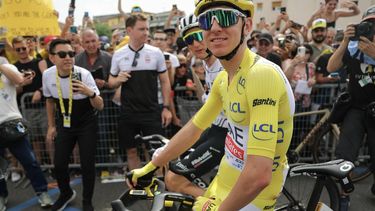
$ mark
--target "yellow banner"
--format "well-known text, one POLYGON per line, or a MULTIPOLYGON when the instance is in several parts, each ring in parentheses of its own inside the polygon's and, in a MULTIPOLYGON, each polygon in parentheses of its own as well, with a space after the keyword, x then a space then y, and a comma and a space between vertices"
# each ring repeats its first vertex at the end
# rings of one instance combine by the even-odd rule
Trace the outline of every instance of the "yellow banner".
POLYGON ((58 25, 58 17, 54 13, 53 5, 52 4, 52 0, 0 0, 0 38, 5 37, 10 38, 15 36, 36 35, 60 35, 60 29, 58 25))

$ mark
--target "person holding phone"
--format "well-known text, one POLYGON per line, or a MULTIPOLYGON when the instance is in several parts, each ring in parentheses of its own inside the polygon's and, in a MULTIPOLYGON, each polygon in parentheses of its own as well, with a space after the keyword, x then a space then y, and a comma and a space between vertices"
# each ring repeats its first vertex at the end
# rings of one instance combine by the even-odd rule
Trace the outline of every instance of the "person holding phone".
POLYGON ((127 168, 130 170, 140 167, 141 161, 137 151, 138 144, 134 138, 137 134, 149 135, 152 134, 163 134, 162 128, 168 126, 172 119, 170 99, 170 87, 171 87, 165 62, 164 55, 161 50, 153 46, 146 44, 148 37, 148 22, 146 17, 141 14, 129 16, 126 21, 126 30, 130 40, 128 44, 113 54, 110 73, 108 84, 110 88, 117 88, 121 85, 121 107, 118 127, 119 143, 120 147, 126 150, 127 160, 127 168), (160 81, 160 85, 163 103, 160 107, 158 100, 158 81, 160 81))
MULTIPOLYGON (((353 162, 357 160, 358 153, 363 143, 363 138, 366 137, 366 142, 369 149, 370 161, 370 169, 373 174, 375 180, 375 120, 374 116, 375 88, 375 70, 375 34, 366 39, 366 35, 360 36, 358 41, 350 41, 357 34, 354 25, 349 23, 344 32, 344 36, 343 40, 337 49, 330 58, 327 67, 328 72, 332 73, 346 66, 349 76, 348 91, 351 98, 351 107, 345 112, 345 116, 340 128, 340 135, 338 143, 335 153, 336 157, 351 161, 353 162)), ((360 23, 369 22, 375 25, 375 5, 371 5, 364 13, 360 23)), ((340 210, 346 211, 349 210, 350 200, 348 193, 343 192, 340 201, 340 210)), ((371 187, 371 191, 375 196, 375 182, 371 187)))
POLYGON ((339 2, 338 0, 325 0, 325 2, 321 4, 319 9, 311 16, 307 23, 307 27, 311 27, 314 20, 321 18, 326 19, 327 23, 327 27, 331 27, 335 28, 337 19, 341 17, 349 17, 354 16, 360 14, 360 10, 357 4, 352 1, 350 1, 346 0, 341 3, 342 8, 346 8, 349 10, 336 10, 337 6, 339 2))
POLYGON ((61 39, 55 39, 50 44, 49 50, 51 59, 56 66, 47 69, 43 74, 43 94, 47 98, 46 103, 48 123, 48 129, 46 138, 48 142, 54 142, 55 146, 54 163, 54 170, 60 193, 59 197, 52 206, 52 210, 63 210, 69 203, 75 199, 76 193, 71 187, 69 183, 70 179, 69 174, 69 163, 72 152, 77 143, 79 147, 79 155, 81 159, 82 181, 83 186, 82 197, 82 209, 90 211, 94 210, 92 203, 95 181, 95 160, 98 125, 97 111, 102 110, 104 105, 98 88, 90 72, 83 68, 74 65, 74 59, 75 53, 69 41, 61 39))

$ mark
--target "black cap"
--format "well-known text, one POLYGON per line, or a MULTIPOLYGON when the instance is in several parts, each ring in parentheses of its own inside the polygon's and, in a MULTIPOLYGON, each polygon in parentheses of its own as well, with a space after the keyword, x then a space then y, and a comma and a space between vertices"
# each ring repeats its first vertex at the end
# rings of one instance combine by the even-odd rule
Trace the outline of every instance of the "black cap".
POLYGON ((370 19, 375 19, 375 5, 374 5, 370 7, 364 12, 364 13, 362 17, 362 21, 364 21, 370 19))
POLYGON ((261 33, 259 36, 258 40, 260 41, 261 40, 265 40, 271 44, 273 44, 273 38, 271 34, 267 33, 261 33))

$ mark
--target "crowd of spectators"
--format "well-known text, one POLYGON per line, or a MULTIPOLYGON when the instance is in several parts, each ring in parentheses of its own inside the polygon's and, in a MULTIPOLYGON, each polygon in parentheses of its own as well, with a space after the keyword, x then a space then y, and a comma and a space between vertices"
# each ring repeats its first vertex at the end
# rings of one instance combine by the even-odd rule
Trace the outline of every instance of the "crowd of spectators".
MULTIPOLYGON (((152 32, 148 31, 147 19, 143 19, 142 10, 139 6, 133 7, 130 17, 122 9, 121 0, 118 3, 119 11, 126 24, 125 29, 114 29, 111 38, 97 33, 91 17, 84 17, 80 27, 73 26, 74 16, 67 17, 60 36, 32 36, 14 37, 10 42, 3 40, 0 46, 0 64, 13 63, 24 77, 17 89, 19 106, 22 100, 26 106, 22 110, 24 117, 31 125, 30 139, 38 161, 47 164, 52 164, 55 157, 54 138, 47 130, 46 99, 43 95, 42 78, 45 71, 55 65, 51 58, 50 45, 56 39, 68 40, 75 54, 74 65, 89 70, 99 91, 109 90, 117 94, 103 96, 104 108, 102 112, 106 114, 106 107, 115 107, 121 103, 119 117, 119 137, 120 148, 127 149, 129 171, 140 166, 140 160, 136 158, 137 154, 136 143, 128 140, 141 131, 144 135, 154 133, 163 133, 162 127, 166 128, 171 123, 174 132, 182 126, 176 99, 176 95, 189 100, 201 101, 200 96, 197 92, 197 86, 205 86, 205 72, 202 61, 194 57, 181 40, 178 26, 171 26, 172 20, 185 16, 184 12, 173 6, 164 28, 152 32), (149 68, 158 71, 158 78, 154 74, 146 75, 139 72, 149 68), (153 52, 154 58, 145 57, 145 50, 153 52), (129 106, 129 101, 135 100, 142 103, 129 106), (135 25, 139 19, 145 24, 142 26, 135 25), (149 67, 148 61, 152 63, 157 56, 156 63, 149 67), (199 81, 193 79, 193 72, 199 77, 199 81), (135 56, 129 56, 127 51, 135 52, 135 56), (128 68, 126 73, 119 72, 123 68, 128 68), (22 98, 26 93, 31 93, 30 97, 22 98), (159 98, 154 106, 154 95, 159 98), (49 159, 41 158, 46 155, 49 159), (138 49, 131 49, 135 45, 138 49)), ((329 102, 329 99, 318 96, 326 96, 329 91, 324 89, 314 90, 316 84, 333 84, 346 81, 345 71, 338 71, 339 77, 333 77, 327 70, 328 61, 343 39, 344 31, 335 29, 337 19, 357 15, 361 12, 353 1, 340 1, 341 7, 347 10, 336 11, 339 0, 325 0, 320 9, 313 14, 306 24, 297 23, 291 20, 286 10, 279 13, 273 25, 262 19, 246 42, 248 47, 261 56, 268 59, 281 67, 294 90, 297 113, 314 109, 329 102)), ((293 142, 301 141, 304 131, 300 128, 306 128, 312 123, 310 119, 296 118, 293 142)), ((12 176, 14 181, 18 180, 19 169, 15 168, 18 162, 13 162, 14 172, 12 176)), ((107 146, 103 141, 104 137, 100 135, 97 146, 107 146)), ((104 118, 99 124, 104 125, 114 119, 104 118)), ((99 134, 104 134, 108 127, 99 128, 99 134)), ((110 162, 107 158, 96 162, 110 162)), ((79 154, 77 146, 73 154, 79 154)), ((110 152, 97 152, 105 155, 110 152)))

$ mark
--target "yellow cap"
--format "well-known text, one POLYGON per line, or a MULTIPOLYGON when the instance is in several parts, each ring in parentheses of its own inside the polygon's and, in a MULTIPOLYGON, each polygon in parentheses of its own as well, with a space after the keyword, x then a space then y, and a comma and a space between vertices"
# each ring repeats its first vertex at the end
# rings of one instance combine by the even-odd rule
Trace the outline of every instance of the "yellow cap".
POLYGON ((327 27, 327 23, 325 19, 320 18, 318 19, 317 19, 313 21, 311 29, 313 30, 317 28, 325 28, 327 27))
POLYGON ((196 6, 194 14, 197 16, 202 13, 208 8, 215 6, 228 6, 232 8, 236 9, 242 12, 248 17, 253 17, 254 15, 254 6, 252 1, 250 0, 195 0, 195 4, 196 6))

